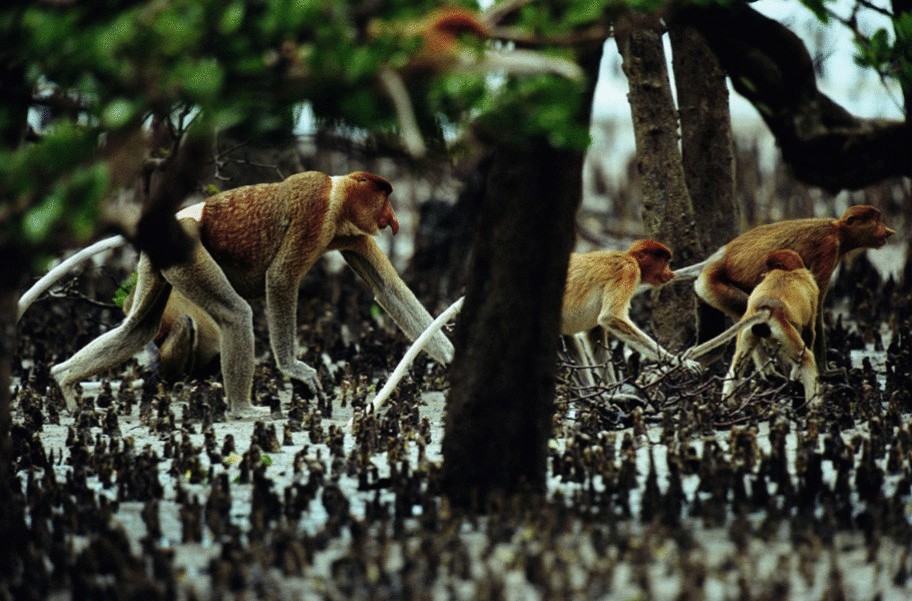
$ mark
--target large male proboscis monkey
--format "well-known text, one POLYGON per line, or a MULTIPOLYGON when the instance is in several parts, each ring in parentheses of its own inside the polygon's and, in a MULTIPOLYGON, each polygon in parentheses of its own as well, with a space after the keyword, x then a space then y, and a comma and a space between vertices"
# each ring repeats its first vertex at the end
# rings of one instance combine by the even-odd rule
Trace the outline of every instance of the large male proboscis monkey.
POLYGON ((672 256, 671 250, 661 243, 651 240, 638 240, 626 251, 598 251, 583 253, 571 253, 562 307, 561 334, 568 335, 601 327, 606 337, 613 335, 647 358, 664 364, 681 365, 690 371, 699 372, 702 368, 695 361, 680 358, 669 352, 633 323, 629 315, 631 300, 640 284, 663 286, 675 277, 669 266, 672 256))
MULTIPOLYGON (((365 171, 332 177, 315 171, 295 174, 280 183, 251 185, 225 191, 177 213, 180 224, 196 243, 190 261, 157 271, 145 255, 140 256, 134 299, 124 322, 87 345, 69 360, 52 368, 51 374, 61 387, 70 410, 75 410, 75 386, 83 379, 127 360, 158 333, 174 288, 186 301, 203 310, 217 325, 221 333, 220 360, 229 413, 240 416, 254 411, 250 399, 254 366, 252 311, 245 299, 264 296, 271 347, 281 372, 302 382, 315 393, 321 392, 316 370, 296 358, 296 308, 299 283, 320 256, 328 250, 340 250, 351 267, 367 282, 378 302, 411 338, 417 337, 433 319, 405 285, 372 237, 387 226, 396 234, 399 225, 389 199, 393 187, 387 180, 365 171)), ((438 332, 427 349, 433 358, 445 364, 452 359, 453 347, 444 334, 438 332)))
POLYGON ((758 354, 764 341, 777 346, 774 353, 792 367, 790 378, 799 379, 803 384, 806 402, 819 404, 820 394, 816 361, 808 347, 813 345, 815 324, 819 306, 819 288, 812 273, 805 266, 799 254, 791 250, 777 250, 768 254, 765 263, 765 273, 748 298, 746 311, 740 323, 735 352, 723 385, 722 399, 729 399, 737 388, 748 358, 752 358, 759 370, 763 364, 758 354))
POLYGON ((826 346, 823 328, 823 305, 833 271, 847 253, 857 249, 882 247, 895 232, 885 225, 881 211, 875 207, 867 205, 857 205, 848 208, 839 219, 821 218, 793 219, 756 227, 738 236, 723 246, 705 261, 676 271, 678 277, 696 276, 695 292, 705 302, 737 320, 746 312, 749 294, 760 282, 765 269, 765 259, 770 252, 780 249, 792 250, 798 253, 807 269, 811 272, 819 289, 818 306, 815 328, 814 354, 819 365, 825 365, 826 346))

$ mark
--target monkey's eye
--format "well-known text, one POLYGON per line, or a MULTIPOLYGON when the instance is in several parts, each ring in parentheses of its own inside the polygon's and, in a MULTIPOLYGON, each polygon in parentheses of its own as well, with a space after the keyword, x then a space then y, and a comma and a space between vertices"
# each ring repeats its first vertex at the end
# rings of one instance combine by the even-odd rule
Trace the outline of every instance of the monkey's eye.
POLYGON ((846 223, 850 225, 853 224, 857 221, 857 217, 855 216, 849 216, 846 223))

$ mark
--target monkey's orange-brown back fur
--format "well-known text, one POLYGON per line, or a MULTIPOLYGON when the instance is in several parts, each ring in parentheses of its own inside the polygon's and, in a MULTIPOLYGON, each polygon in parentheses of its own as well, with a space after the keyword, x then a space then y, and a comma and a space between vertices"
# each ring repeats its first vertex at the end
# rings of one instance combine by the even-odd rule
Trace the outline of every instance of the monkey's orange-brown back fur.
POLYGON ((885 226, 881 212, 876 208, 865 204, 848 208, 839 219, 817 218, 788 220, 756 227, 740 235, 721 248, 709 261, 696 283, 697 294, 711 305, 735 317, 739 317, 745 312, 747 296, 759 282, 764 271, 764 261, 768 253, 781 248, 797 251, 805 265, 812 273, 820 291, 821 301, 827 291, 830 278, 838 262, 847 252, 860 248, 878 248, 884 245, 887 238, 895 232, 885 226))
POLYGON ((283 246, 297 246, 296 256, 309 257, 321 247, 319 237, 325 229, 322 224, 327 212, 331 179, 323 173, 306 172, 292 176, 281 182, 246 186, 223 192, 206 200, 200 223, 200 240, 221 267, 239 294, 246 298, 255 298, 263 295, 266 271, 283 246), (293 227, 303 223, 312 223, 311 227, 293 227))
POLYGON ((806 269, 799 255, 792 251, 777 251, 770 254, 766 264, 770 268, 749 298, 746 315, 751 315, 762 309, 770 309, 773 316, 780 320, 791 324, 799 331, 807 331, 810 338, 807 342, 808 347, 813 345, 813 325, 817 315, 819 289, 810 271, 806 269))
POLYGON ((626 315, 629 309, 630 299, 640 282, 641 275, 639 266, 635 258, 626 251, 596 251, 585 253, 572 253, 570 257, 562 311, 562 334, 570 334, 587 330, 597 326, 600 313, 604 310, 620 315, 626 315))

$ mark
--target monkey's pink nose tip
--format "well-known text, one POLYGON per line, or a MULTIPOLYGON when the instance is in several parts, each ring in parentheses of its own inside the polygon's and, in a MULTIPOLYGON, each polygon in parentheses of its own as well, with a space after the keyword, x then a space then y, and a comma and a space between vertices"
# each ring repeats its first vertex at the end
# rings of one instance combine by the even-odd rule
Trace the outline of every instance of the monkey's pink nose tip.
POLYGON ((397 219, 394 218, 389 221, 387 225, 392 229, 393 235, 397 234, 399 230, 399 223, 397 219))

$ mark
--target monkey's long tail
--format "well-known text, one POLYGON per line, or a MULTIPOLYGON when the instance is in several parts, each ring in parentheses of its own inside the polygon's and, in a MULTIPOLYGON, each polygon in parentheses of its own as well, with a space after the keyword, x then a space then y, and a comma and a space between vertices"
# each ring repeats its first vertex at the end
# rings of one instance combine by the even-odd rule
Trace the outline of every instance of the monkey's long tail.
POLYGON ((127 242, 124 237, 119 235, 101 240, 79 251, 60 263, 36 282, 23 294, 18 303, 18 310, 17 321, 37 298, 73 269, 76 265, 101 252, 121 246, 127 242))
POLYGON ((677 269, 674 270, 675 277, 674 281, 678 281, 697 278, 702 270, 711 260, 707 259, 698 263, 677 269))
MULTIPOLYGON (((433 336, 461 310, 464 300, 464 296, 458 299, 439 315, 414 341, 396 367, 386 383, 371 402, 368 412, 375 412, 387 401, 398 384, 405 375, 409 367, 418 355, 430 341, 433 336)), ((347 429, 351 429, 353 422, 354 417, 347 423, 347 429)))
POLYGON ((771 315, 772 309, 764 307, 749 317, 741 320, 717 336, 700 344, 687 349, 681 356, 686 359, 698 360, 705 355, 726 343, 737 335, 742 330, 748 327, 754 328, 760 326, 765 326, 771 315))

